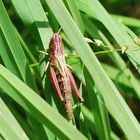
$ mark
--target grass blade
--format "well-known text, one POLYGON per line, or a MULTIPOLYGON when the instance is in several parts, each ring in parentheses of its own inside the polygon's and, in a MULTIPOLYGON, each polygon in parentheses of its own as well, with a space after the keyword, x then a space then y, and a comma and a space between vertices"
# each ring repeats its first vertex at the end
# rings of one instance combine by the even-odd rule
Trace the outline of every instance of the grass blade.
MULTIPOLYGON (((136 79, 132 72, 131 71, 128 67, 125 62, 117 52, 111 52, 113 53, 109 53, 108 55, 120 70, 125 76, 126 77, 133 87, 133 88, 136 92, 136 96, 140 99, 140 88, 139 84, 136 79)), ((94 38, 97 38, 103 41, 105 45, 106 44, 109 48, 109 49, 113 49, 113 46, 112 45, 103 33, 103 32, 98 29, 97 29, 96 25, 91 22, 86 16, 83 16, 83 22, 84 20, 86 30, 89 35, 94 38), (92 27, 92 31, 91 29, 92 27)), ((131 34, 133 33, 128 33, 131 34)))
POLYGON ((20 140, 18 139, 23 140, 29 140, 29 139, 26 135, 25 133, 17 122, 16 120, 5 104, 0 97, 0 104, 1 108, 0 113, 0 132, 5 139, 9 139, 20 140))
POLYGON ((136 27, 140 28, 140 20, 138 19, 137 19, 130 17, 118 15, 113 15, 115 14, 111 15, 113 19, 120 21, 120 19, 122 23, 128 26, 136 27))
POLYGON ((52 31, 48 24, 48 20, 43 9, 41 4, 40 1, 36 0, 32 1, 33 0, 11 0, 16 10, 23 22, 30 30, 32 34, 35 38, 39 44, 41 48, 39 49, 48 49, 49 43, 52 36, 52 31))
POLYGON ((95 122, 95 126, 98 131, 97 130, 98 138, 101 139, 109 140, 111 139, 110 134, 111 131, 110 126, 109 120, 106 108, 105 107, 104 101, 103 100, 101 96, 98 91, 97 91, 93 85, 94 85, 94 82, 90 76, 87 70, 85 69, 84 71, 86 84, 88 91, 88 95, 90 106, 91 104, 92 111, 94 115, 95 122))
POLYGON ((37 89, 34 81, 31 75, 31 73, 29 69, 28 63, 24 54, 22 48, 18 39, 16 35, 12 25, 4 7, 1 0, 0 1, 0 26, 1 24, 0 33, 0 43, 1 56, 3 60, 3 61, 8 69, 9 69, 15 74, 28 84, 31 87, 35 90, 37 91, 37 89), (27 75, 28 73, 28 77, 27 75))
POLYGON ((85 28, 84 30, 84 24, 83 24, 81 16, 78 8, 77 7, 75 0, 64 0, 66 1, 68 5, 73 18, 75 22, 83 34, 84 32, 85 28))
POLYGON ((139 72, 139 67, 140 61, 139 52, 140 50, 136 51, 131 51, 131 49, 136 48, 137 46, 134 42, 134 40, 130 39, 130 37, 128 33, 126 32, 128 31, 122 31, 119 26, 115 23, 111 17, 100 3, 98 0, 88 0, 88 2, 82 1, 84 0, 79 0, 78 2, 80 3, 81 1, 82 5, 82 9, 84 6, 84 10, 91 15, 90 13, 92 13, 92 17, 95 18, 101 22, 107 29, 117 42, 122 49, 127 43, 129 45, 130 51, 128 48, 128 51, 126 51, 128 57, 133 64, 139 72))
POLYGON ((86 138, 78 131, 63 118, 62 118, 60 114, 58 113, 51 107, 42 99, 30 88, 27 86, 21 81, 11 73, 7 70, 1 65, 0 66, 0 81, 1 89, 14 100, 19 104, 28 112, 34 117, 41 123, 46 125, 52 132, 56 134, 59 138, 67 140, 68 139, 77 139, 77 136, 79 139, 86 140, 86 138), (18 85, 13 84, 15 83, 18 83, 18 85), (57 120, 56 118, 57 116, 57 120))

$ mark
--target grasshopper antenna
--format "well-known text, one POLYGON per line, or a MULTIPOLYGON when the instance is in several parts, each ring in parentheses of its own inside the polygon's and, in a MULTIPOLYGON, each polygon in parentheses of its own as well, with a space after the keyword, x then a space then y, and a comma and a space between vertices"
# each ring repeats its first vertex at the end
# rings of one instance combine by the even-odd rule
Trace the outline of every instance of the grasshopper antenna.
POLYGON ((61 26, 57 33, 59 34, 62 29, 62 28, 61 26))

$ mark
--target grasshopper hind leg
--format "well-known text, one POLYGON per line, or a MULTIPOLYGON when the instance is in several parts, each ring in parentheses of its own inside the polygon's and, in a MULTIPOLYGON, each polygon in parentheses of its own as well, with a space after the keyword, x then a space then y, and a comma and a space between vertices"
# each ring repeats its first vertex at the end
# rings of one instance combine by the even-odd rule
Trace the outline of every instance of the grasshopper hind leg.
POLYGON ((80 101, 81 102, 85 101, 84 100, 82 96, 81 97, 76 84, 73 76, 70 70, 67 68, 68 72, 68 73, 70 80, 71 87, 73 91, 77 97, 80 101))
POLYGON ((62 102, 63 100, 64 102, 64 99, 61 92, 58 82, 55 71, 54 70, 51 66, 50 69, 51 80, 56 91, 62 102))

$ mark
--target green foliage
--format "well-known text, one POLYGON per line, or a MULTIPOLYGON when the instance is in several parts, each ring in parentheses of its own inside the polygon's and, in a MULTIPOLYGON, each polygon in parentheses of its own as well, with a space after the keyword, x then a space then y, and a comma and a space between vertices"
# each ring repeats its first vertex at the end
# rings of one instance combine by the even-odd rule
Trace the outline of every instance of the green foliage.
MULTIPOLYGON (((114 1, 108 1, 101 3, 97 0, 45 0, 40 2, 39 0, 18 0, 4 1, 0 0, 0 52, 1 56, 0 63, 0 103, 1 107, 0 114, 0 139, 29 139, 38 140, 47 139, 51 140, 56 139, 82 139, 80 140, 93 139, 108 140, 112 139, 116 140, 124 138, 135 140, 140 139, 140 126, 130 108, 137 108, 137 102, 140 98, 140 91, 138 75, 140 71, 139 67, 140 65, 139 49, 140 39, 136 36, 140 34, 139 25, 140 21, 132 17, 126 17, 122 14, 118 15, 117 11, 113 11, 113 14, 109 14, 103 6, 103 4, 110 13, 112 9, 107 6, 110 2, 115 6, 124 4, 114 1), (75 74, 77 85, 80 85, 80 91, 84 98, 85 102, 74 110, 73 120, 69 121, 64 117, 64 108, 52 86, 48 70, 44 70, 49 57, 39 53, 39 50, 48 51, 50 40, 53 34, 53 31, 57 31, 61 28, 60 34, 63 39, 63 43, 64 51, 67 53, 66 60, 68 64, 72 68, 72 72, 75 74), (88 44, 84 37, 89 38, 94 41, 88 44), (117 51, 125 48, 127 47, 123 55, 117 51), (95 39, 104 43, 99 46, 95 41, 95 39), (127 104, 133 102, 130 107, 127 104)), ((74 96, 73 103, 79 103, 74 96)), ((133 110, 134 114, 139 113, 139 110, 133 110)), ((127 1, 125 4, 130 4, 127 1)))

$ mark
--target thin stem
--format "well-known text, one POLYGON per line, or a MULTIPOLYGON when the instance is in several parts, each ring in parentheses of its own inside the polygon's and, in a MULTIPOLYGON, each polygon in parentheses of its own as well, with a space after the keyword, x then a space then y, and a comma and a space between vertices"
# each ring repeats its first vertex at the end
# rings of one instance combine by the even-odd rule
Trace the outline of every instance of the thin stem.
POLYGON ((95 52, 95 54, 100 54, 107 53, 111 52, 122 51, 122 49, 115 49, 111 50, 107 50, 103 51, 95 52))

